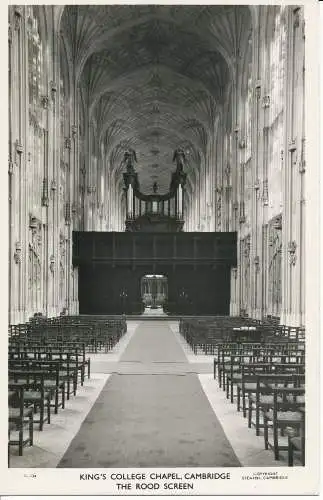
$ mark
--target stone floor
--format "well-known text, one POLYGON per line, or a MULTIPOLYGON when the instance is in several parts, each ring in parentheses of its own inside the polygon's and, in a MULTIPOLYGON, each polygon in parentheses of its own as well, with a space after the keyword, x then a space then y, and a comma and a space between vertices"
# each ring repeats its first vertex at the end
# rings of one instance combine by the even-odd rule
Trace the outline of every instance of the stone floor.
MULTIPOLYGON (((11 447, 11 467, 56 467, 73 440, 101 392, 111 374, 115 373, 124 374, 165 374, 170 370, 169 364, 164 362, 162 352, 156 352, 156 357, 152 360, 145 360, 132 359, 131 350, 127 350, 127 356, 123 355, 140 323, 131 319, 128 323, 128 331, 111 352, 105 353, 90 354, 91 360, 91 380, 86 379, 83 387, 78 390, 76 397, 71 397, 64 410, 53 416, 51 425, 45 425, 44 431, 40 432, 35 429, 34 438, 34 446, 25 448, 23 457, 18 456, 16 447, 11 447)), ((213 356, 197 355, 196 357, 178 331, 178 323, 168 319, 167 323, 183 353, 183 360, 172 364, 171 368, 172 374, 185 374, 192 373, 197 374, 202 388, 234 451, 242 466, 286 466, 286 456, 278 462, 274 460, 272 451, 264 451, 263 436, 256 437, 254 429, 248 429, 246 419, 236 411, 236 406, 227 400, 224 393, 213 378, 213 356)))

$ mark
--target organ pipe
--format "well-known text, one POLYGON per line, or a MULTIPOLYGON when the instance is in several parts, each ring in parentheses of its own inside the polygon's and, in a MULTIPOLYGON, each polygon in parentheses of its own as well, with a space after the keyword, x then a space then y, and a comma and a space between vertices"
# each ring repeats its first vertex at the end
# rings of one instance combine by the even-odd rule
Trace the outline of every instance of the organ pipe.
POLYGON ((129 184, 128 191, 128 213, 131 218, 133 215, 133 189, 131 184, 129 184))
POLYGON ((181 184, 179 184, 178 189, 178 212, 179 218, 182 218, 183 212, 183 205, 182 188, 181 184))

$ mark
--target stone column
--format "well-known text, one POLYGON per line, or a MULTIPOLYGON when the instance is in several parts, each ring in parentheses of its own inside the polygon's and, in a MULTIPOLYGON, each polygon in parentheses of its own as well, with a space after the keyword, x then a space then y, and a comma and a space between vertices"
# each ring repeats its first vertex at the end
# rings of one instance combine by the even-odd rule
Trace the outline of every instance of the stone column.
POLYGON ((70 234, 70 249, 68 263, 68 271, 70 278, 68 293, 69 297, 68 312, 75 315, 79 313, 78 283, 79 273, 78 267, 73 267, 72 258, 72 250, 73 246, 72 235, 72 230, 82 230, 85 222, 85 202, 86 170, 84 162, 80 164, 81 154, 81 140, 80 133, 79 110, 79 92, 76 86, 76 81, 72 88, 73 94, 71 120, 73 121, 72 130, 72 147, 73 145, 71 160, 71 190, 73 198, 72 211, 74 214, 70 234), (84 192, 80 194, 80 184, 84 192))
POLYGON ((293 141, 295 140, 297 147, 292 163, 292 178, 294 197, 294 205, 292 209, 293 218, 296 218, 293 223, 292 233, 293 233, 291 242, 296 242, 296 249, 294 258, 289 246, 290 260, 297 259, 294 265, 294 273, 292 285, 292 309, 289 321, 291 325, 302 325, 304 318, 304 305, 302 295, 304 288, 304 282, 302 279, 304 259, 304 255, 302 252, 303 242, 304 204, 303 194, 304 172, 304 166, 302 162, 304 143, 304 70, 304 55, 303 20, 303 9, 299 8, 298 10, 294 9, 293 14, 293 22, 295 46, 294 50, 295 54, 294 62, 294 87, 293 118, 294 122, 293 127, 293 141))
POLYGON ((288 55, 287 59, 286 126, 285 148, 287 152, 284 173, 284 189, 285 225, 283 235, 283 247, 282 262, 283 268, 282 291, 282 310, 281 323, 293 325, 301 325, 304 320, 304 300, 302 296, 304 286, 303 275, 303 268, 304 256, 300 251, 303 245, 303 226, 304 214, 303 183, 304 166, 302 156, 304 121, 304 103, 303 58, 304 42, 302 28, 302 21, 303 13, 301 8, 290 7, 288 18, 288 55))
POLYGON ((11 228, 9 237, 11 254, 8 258, 11 262, 10 289, 10 323, 16 323, 23 322, 27 319, 28 283, 26 279, 28 271, 28 227, 26 189, 26 171, 27 163, 26 152, 28 121, 28 70, 26 19, 26 7, 22 6, 10 7, 9 14, 10 20, 9 35, 10 93, 9 137, 10 141, 9 152, 9 169, 11 193, 9 192, 11 206, 10 219, 11 228))
MULTIPOLYGON (((261 84, 258 78, 254 87, 254 97, 253 106, 254 118, 253 137, 255 148, 253 159, 253 171, 252 192, 254 208, 254 223, 256 235, 256 245, 254 255, 255 286, 254 290, 255 296, 255 309, 254 316, 258 319, 262 319, 265 307, 264 298, 264 291, 266 288, 266 280, 265 251, 263 237, 264 208, 261 191, 263 175, 263 136, 262 121, 260 117, 261 113, 261 103, 260 99, 261 91, 261 84)), ((259 39, 255 44, 255 50, 259 51, 259 39)), ((256 74, 258 74, 258 53, 256 63, 256 74)))
MULTIPOLYGON (((47 316, 52 317, 57 316, 59 312, 59 302, 60 250, 59 238, 60 226, 59 196, 53 196, 52 202, 45 208, 48 215, 48 238, 49 236, 48 247, 49 261, 46 266, 49 266, 48 283, 49 288, 48 301, 48 307, 47 316)), ((56 98, 52 100, 50 111, 48 109, 46 132, 46 141, 45 162, 47 165, 47 178, 51 177, 57 186, 60 182, 59 175, 58 163, 59 145, 58 133, 57 106, 56 98)))
POLYGON ((230 312, 230 316, 238 316, 240 311, 239 300, 239 283, 238 279, 237 268, 232 268, 231 271, 231 281, 230 285, 231 289, 230 312))
POLYGON ((20 68, 19 61, 21 57, 23 29, 23 12, 22 8, 9 7, 9 78, 9 188, 9 269, 10 273, 9 322, 13 324, 23 321, 21 314, 21 294, 20 289, 23 278, 22 261, 26 258, 25 241, 23 241, 21 231, 21 223, 22 209, 20 199, 20 180, 22 168, 22 157, 24 150, 21 138, 20 115, 22 110, 20 77, 19 72, 20 68))

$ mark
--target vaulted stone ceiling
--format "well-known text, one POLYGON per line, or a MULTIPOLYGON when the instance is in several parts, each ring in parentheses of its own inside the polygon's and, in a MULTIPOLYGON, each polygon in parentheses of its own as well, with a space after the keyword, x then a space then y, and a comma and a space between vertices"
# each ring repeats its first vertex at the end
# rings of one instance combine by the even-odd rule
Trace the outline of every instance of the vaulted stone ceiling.
POLYGON ((198 169, 201 161, 205 155, 209 135, 213 133, 217 112, 234 75, 237 50, 249 34, 250 14, 248 7, 226 6, 179 6, 143 5, 129 6, 88 5, 66 7, 62 18, 61 31, 75 65, 75 74, 78 79, 90 117, 96 124, 96 139, 104 143, 108 167, 122 173, 121 161, 126 147, 133 147, 137 152, 139 180, 143 191, 151 192, 153 183, 157 181, 160 193, 167 191, 174 166, 172 162, 174 149, 179 146, 185 147, 189 161, 189 169, 198 169))

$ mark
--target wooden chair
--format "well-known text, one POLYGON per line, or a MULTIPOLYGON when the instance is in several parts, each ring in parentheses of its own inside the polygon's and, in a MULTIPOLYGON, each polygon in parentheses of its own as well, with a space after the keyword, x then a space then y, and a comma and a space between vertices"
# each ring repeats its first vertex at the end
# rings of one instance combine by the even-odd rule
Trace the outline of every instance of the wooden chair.
POLYGON ((24 402, 25 406, 33 408, 35 414, 39 410, 39 418, 37 421, 34 417, 34 423, 39 423, 39 430, 42 431, 44 423, 46 422, 50 425, 51 405, 52 390, 45 390, 45 383, 44 385, 45 376, 44 372, 39 370, 30 370, 9 370, 9 375, 10 385, 13 387, 24 387, 24 402), (47 410, 45 416, 45 409, 47 410))
POLYGON ((61 350, 51 352, 50 360, 58 362, 60 367, 59 372, 59 376, 66 384, 66 395, 68 401, 71 394, 75 396, 76 395, 77 387, 78 368, 71 358, 71 354, 68 352, 64 352, 61 350))
POLYGON ((239 355, 241 351, 236 344, 226 344, 219 349, 217 368, 218 368, 218 380, 219 386, 226 390, 226 374, 231 372, 231 366, 234 355, 239 355))
MULTIPOLYGON (((25 408, 24 401, 24 387, 12 387, 9 383, 9 415, 8 422, 9 426, 8 430, 8 449, 12 445, 17 445, 19 456, 23 456, 23 448, 28 445, 33 446, 33 408, 25 408), (18 439, 11 439, 11 431, 16 431, 18 431, 18 439), (28 423, 29 432, 27 439, 24 435, 24 429, 28 423)), ((9 458, 10 454, 9 449, 8 450, 8 463, 11 463, 9 458)))
POLYGON ((234 385, 240 383, 242 378, 241 365, 246 362, 250 361, 249 356, 246 356, 240 352, 237 355, 237 353, 231 356, 230 363, 224 367, 225 385, 227 399, 228 398, 233 404, 234 400, 234 385))
POLYGON ((301 464, 305 467, 305 409, 300 409, 302 415, 302 419, 299 431, 299 434, 297 434, 297 429, 293 428, 287 428, 288 444, 288 466, 294 466, 294 453, 299 451, 300 455, 301 464))
POLYGON ((49 403, 51 407, 54 407, 54 413, 57 414, 59 408, 65 409, 65 382, 64 378, 60 376, 60 368, 59 363, 55 361, 50 361, 44 360, 42 361, 37 361, 32 364, 32 369, 37 369, 41 370, 44 374, 44 390, 49 392, 54 395, 54 404, 49 403), (59 401, 59 396, 61 393, 61 401, 59 401))
POLYGON ((306 378, 302 375, 297 375, 271 372, 273 373, 263 373, 257 376, 257 387, 255 393, 250 391, 248 395, 248 426, 250 429, 253 425, 256 430, 256 435, 259 436, 261 427, 262 429, 264 424, 260 422, 260 417, 263 412, 270 409, 274 402, 273 388, 282 387, 282 388, 290 386, 295 387, 300 387, 306 378), (253 414, 255 411, 255 418, 253 421, 253 414))
POLYGON ((49 391, 55 394, 54 404, 50 406, 54 407, 55 414, 57 414, 60 407, 63 409, 65 408, 65 381, 60 377, 59 366, 58 362, 54 361, 42 360, 32 360, 28 359, 26 360, 9 360, 9 370, 25 370, 29 371, 38 370, 42 371, 44 374, 44 386, 45 390, 49 391), (61 401, 59 401, 59 396, 61 393, 61 401))
POLYGON ((257 393, 257 389, 259 386, 259 375, 266 373, 270 373, 271 365, 268 361, 267 363, 260 362, 258 363, 244 363, 241 365, 242 373, 241 380, 237 384, 237 411, 240 411, 241 397, 242 399, 242 404, 243 416, 246 417, 247 415, 246 398, 248 394, 248 402, 250 399, 250 395, 257 393))
POLYGON ((303 417, 300 408, 304 408, 304 403, 297 403, 297 395, 304 395, 305 390, 300 388, 290 387, 279 388, 275 387, 272 389, 274 398, 273 405, 268 409, 263 411, 264 427, 264 439, 265 449, 271 448, 274 452, 275 460, 279 460, 279 452, 282 450, 288 450, 288 445, 282 444, 279 441, 279 430, 284 431, 288 427, 294 427, 299 430, 303 417), (269 438, 269 427, 272 427, 272 442, 269 438))

